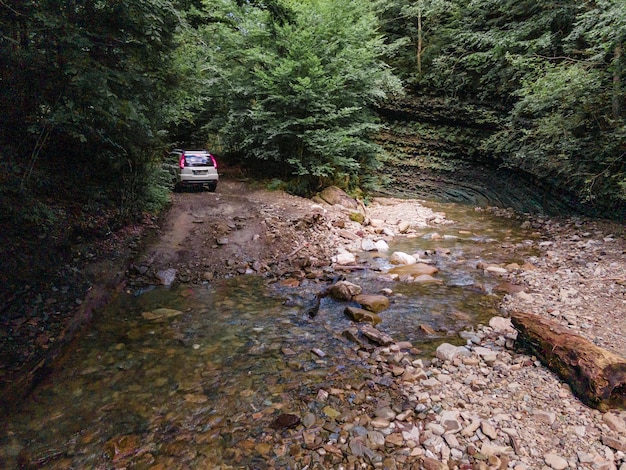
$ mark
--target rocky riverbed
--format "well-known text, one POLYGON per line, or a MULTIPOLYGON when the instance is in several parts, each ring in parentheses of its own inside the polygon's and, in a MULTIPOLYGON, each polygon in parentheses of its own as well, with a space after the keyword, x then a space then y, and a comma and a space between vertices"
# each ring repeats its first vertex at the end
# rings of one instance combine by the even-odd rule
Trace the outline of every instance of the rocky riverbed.
MULTIPOLYGON (((626 412, 622 410, 598 411, 584 405, 572 394, 571 389, 533 357, 515 349, 516 332, 511 326, 507 315, 514 310, 532 312, 552 319, 607 350, 626 357, 626 280, 625 247, 622 227, 590 221, 534 218, 499 209, 488 209, 504 217, 517 219, 522 227, 533 230, 536 237, 522 242, 537 247, 537 254, 517 264, 492 268, 491 272, 512 286, 502 302, 502 317, 497 317, 477 331, 465 333, 466 347, 441 345, 434 360, 424 360, 411 355, 411 345, 399 343, 359 353, 371 368, 372 382, 358 391, 351 389, 329 390, 317 396, 324 401, 330 397, 345 404, 348 396, 359 397, 358 403, 323 420, 309 420, 299 432, 309 441, 321 445, 310 457, 340 468, 411 468, 444 469, 448 468, 583 469, 626 469, 626 412), (335 430, 334 438, 317 439, 328 427, 335 430)), ((423 223, 445 224, 445 214, 420 214, 419 203, 381 199, 368 208, 370 232, 391 236, 401 233, 408 236, 423 223), (417 227, 405 225, 410 220, 419 221, 417 227)))
MULTIPOLYGON (((499 315, 486 324, 461 334, 466 345, 441 344, 434 357, 425 357, 412 344, 381 336, 370 342, 362 340, 366 323, 355 323, 352 346, 344 348, 346 359, 366 369, 363 381, 329 380, 298 401, 255 410, 248 421, 215 417, 193 412, 193 424, 177 430, 158 425, 166 417, 156 416, 149 435, 127 434, 111 438, 102 448, 102 468, 164 468, 423 469, 626 469, 626 411, 620 410, 597 411, 582 404, 567 386, 534 357, 517 348, 508 316, 517 309, 548 317, 605 349, 626 357, 626 271, 624 231, 619 225, 576 219, 561 220, 526 216, 500 209, 478 209, 513 221, 530 234, 524 241, 501 243, 500 250, 526 254, 514 264, 485 264, 477 260, 475 268, 496 279, 504 295, 499 315), (210 442, 224 439, 227 430, 234 444, 219 456, 201 450, 210 442)), ((130 261, 124 286, 129 292, 162 281, 158 274, 169 270, 175 284, 208 284, 220 278, 250 273, 298 290, 298 285, 313 281, 325 285, 340 273, 364 268, 363 253, 390 256, 384 247, 400 237, 421 237, 427 232, 436 244, 438 229, 449 225, 448 214, 431 210, 420 202, 378 197, 365 207, 341 194, 311 201, 231 183, 225 193, 180 195, 157 240, 130 261)), ((54 452, 34 449, 17 440, 10 426, 5 423, 0 462, 25 468, 74 468, 68 447, 87 445, 96 433, 83 430, 54 452)), ((396 274, 379 273, 390 280, 387 290, 370 293, 395 299, 394 282, 437 282, 437 274, 431 273, 396 274)), ((437 268, 437 258, 446 256, 445 248, 422 253, 407 253, 403 262, 437 268)), ((186 407, 202 407, 208 398, 187 383, 186 407)), ((287 361, 293 352, 285 348, 282 352, 287 361)), ((321 360, 325 352, 312 350, 321 360)), ((359 286, 366 293, 370 286, 363 284, 359 286)))

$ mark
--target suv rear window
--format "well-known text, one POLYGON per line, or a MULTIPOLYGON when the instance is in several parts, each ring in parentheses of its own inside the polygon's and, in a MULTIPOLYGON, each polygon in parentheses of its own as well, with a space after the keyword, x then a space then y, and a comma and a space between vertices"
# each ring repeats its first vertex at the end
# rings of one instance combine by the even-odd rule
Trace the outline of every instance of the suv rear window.
POLYGON ((203 152, 190 152, 186 151, 184 155, 188 166, 213 166, 213 161, 211 158, 210 154, 203 152))

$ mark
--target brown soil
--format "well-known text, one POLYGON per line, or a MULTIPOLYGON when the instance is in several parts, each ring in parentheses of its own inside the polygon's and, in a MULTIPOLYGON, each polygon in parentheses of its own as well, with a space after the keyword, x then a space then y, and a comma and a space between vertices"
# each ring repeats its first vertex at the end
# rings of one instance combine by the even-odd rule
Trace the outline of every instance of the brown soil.
POLYGON ((277 278, 284 276, 302 277, 313 269, 326 265, 331 255, 327 240, 332 221, 339 217, 338 212, 325 210, 306 199, 291 196, 281 191, 268 191, 234 180, 223 180, 216 193, 204 192, 174 193, 172 208, 158 234, 158 239, 146 249, 144 253, 132 262, 129 282, 132 286, 159 283, 158 272, 170 269, 176 270, 176 282, 199 283, 222 277, 251 272, 277 278))

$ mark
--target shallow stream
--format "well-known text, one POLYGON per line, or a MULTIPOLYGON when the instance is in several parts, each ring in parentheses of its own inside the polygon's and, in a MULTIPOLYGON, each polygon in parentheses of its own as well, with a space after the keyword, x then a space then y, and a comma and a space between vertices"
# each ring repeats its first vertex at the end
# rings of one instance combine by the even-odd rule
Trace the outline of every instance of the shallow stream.
MULTIPOLYGON (((355 346, 341 335, 351 323, 344 314, 345 304, 325 298, 316 317, 310 318, 303 310, 322 286, 312 281, 297 288, 282 287, 257 276, 240 276, 197 286, 186 285, 120 294, 102 313, 59 370, 55 371, 4 424, 0 441, 0 463, 12 469, 27 461, 32 468, 147 468, 261 468, 264 454, 263 437, 276 414, 287 412, 318 412, 314 398, 318 390, 361 383, 371 378, 355 346)), ((378 293, 384 288, 393 289, 391 308, 380 313, 383 320, 378 328, 398 340, 410 341, 427 359, 441 342, 464 343, 458 334, 496 315, 500 297, 493 289, 501 280, 477 268, 478 262, 504 264, 518 262, 532 254, 533 245, 517 223, 460 205, 432 205, 433 209, 445 212, 456 223, 427 230, 420 237, 396 239, 390 250, 424 254, 444 247, 449 253, 434 256, 442 283, 423 285, 386 281, 379 274, 388 268, 386 260, 362 253, 371 268, 346 275, 347 279, 363 287, 365 292, 378 293)), ((277 468, 290 468, 289 451, 277 459, 277 468)))

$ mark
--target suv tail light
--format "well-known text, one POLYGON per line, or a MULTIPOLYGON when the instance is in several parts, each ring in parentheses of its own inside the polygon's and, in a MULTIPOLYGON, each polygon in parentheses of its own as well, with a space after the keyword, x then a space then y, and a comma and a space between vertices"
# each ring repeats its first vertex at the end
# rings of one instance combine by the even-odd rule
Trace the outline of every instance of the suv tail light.
POLYGON ((210 157, 212 161, 214 167, 216 170, 218 166, 216 161, 214 157, 212 156, 214 155, 210 155, 210 157))
POLYGON ((184 154, 185 153, 181 154, 179 162, 179 166, 182 170, 186 165, 186 159, 184 154))

